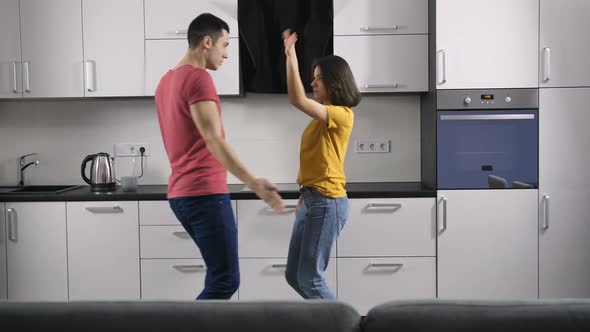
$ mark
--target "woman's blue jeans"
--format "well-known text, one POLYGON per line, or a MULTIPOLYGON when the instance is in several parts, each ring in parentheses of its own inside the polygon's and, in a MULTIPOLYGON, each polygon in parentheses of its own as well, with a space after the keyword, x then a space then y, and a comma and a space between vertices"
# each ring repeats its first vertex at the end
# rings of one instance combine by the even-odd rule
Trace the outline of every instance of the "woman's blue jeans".
POLYGON ((329 288, 324 277, 324 273, 328 265, 331 252, 334 244, 348 217, 349 211, 348 197, 332 198, 325 197, 311 187, 302 187, 301 191, 303 202, 296 216, 290 241, 286 273, 286 279, 290 286, 305 299, 336 299, 335 295, 329 288))

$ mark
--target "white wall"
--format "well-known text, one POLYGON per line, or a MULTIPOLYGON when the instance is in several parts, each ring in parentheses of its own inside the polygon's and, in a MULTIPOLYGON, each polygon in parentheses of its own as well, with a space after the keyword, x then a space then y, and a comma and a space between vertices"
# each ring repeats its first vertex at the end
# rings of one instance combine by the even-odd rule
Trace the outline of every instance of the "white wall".
MULTIPOLYGON (((17 159, 19 155, 34 152, 38 153, 39 165, 27 169, 28 184, 84 184, 80 174, 80 163, 87 154, 102 152, 113 153, 113 144, 123 142, 149 143, 151 155, 145 159, 144 175, 139 184, 167 184, 169 167, 161 139, 153 99, 149 98, 133 99, 113 99, 0 101, 0 185, 12 185, 17 183, 17 159)), ((420 181, 420 157, 419 96, 365 96, 360 105, 355 108, 355 122, 345 166, 349 182, 420 181), (391 152, 386 154, 354 154, 354 139, 386 138, 391 140, 391 152)), ((268 178, 277 183, 295 183, 298 169, 298 152, 301 133, 310 120, 307 116, 287 105, 287 95, 272 95, 248 94, 246 98, 222 98, 223 118, 227 140, 234 148, 242 160, 256 175, 268 178)), ((125 175, 132 171, 132 158, 116 158, 117 176, 125 175)), ((228 183, 240 183, 231 173, 228 177, 228 183)))

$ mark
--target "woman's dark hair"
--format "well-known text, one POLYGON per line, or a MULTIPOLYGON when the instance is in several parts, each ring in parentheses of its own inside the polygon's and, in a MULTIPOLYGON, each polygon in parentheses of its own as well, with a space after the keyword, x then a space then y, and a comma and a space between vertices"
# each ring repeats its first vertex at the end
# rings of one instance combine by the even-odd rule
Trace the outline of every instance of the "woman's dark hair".
POLYGON ((223 35, 223 30, 226 30, 229 34, 229 27, 227 23, 221 19, 211 14, 207 13, 203 13, 195 18, 190 24, 188 29, 187 36, 188 42, 191 49, 196 47, 200 43, 204 37, 209 36, 213 41, 215 43, 217 39, 223 35))
POLYGON ((334 55, 329 55, 315 60, 312 65, 312 72, 317 66, 320 69, 323 83, 325 86, 332 105, 352 107, 358 105, 361 99, 361 95, 356 84, 353 74, 347 62, 341 57, 334 55))

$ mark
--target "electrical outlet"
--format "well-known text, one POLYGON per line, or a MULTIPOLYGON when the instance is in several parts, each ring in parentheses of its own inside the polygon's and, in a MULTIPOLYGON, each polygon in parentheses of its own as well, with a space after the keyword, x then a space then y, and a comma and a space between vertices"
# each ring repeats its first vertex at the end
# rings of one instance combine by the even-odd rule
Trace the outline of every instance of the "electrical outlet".
POLYGON ((114 145, 115 157, 134 157, 141 156, 140 150, 141 146, 145 148, 144 156, 149 156, 149 144, 143 143, 118 143, 114 145))
POLYGON ((377 139, 373 140, 355 140, 355 153, 389 153, 389 140, 381 139, 377 139))

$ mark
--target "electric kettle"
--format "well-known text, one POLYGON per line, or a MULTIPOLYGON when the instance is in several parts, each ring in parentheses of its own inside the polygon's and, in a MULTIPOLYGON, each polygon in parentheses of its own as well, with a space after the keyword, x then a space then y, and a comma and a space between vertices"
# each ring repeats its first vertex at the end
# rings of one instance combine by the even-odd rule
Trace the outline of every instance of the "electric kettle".
POLYGON ((112 191, 116 189, 116 184, 114 162, 114 158, 110 157, 108 153, 100 152, 100 153, 89 155, 84 158, 81 165, 81 175, 85 182, 91 186, 91 191, 112 191), (88 161, 91 161, 90 174, 90 178, 86 176, 86 169, 88 161))

